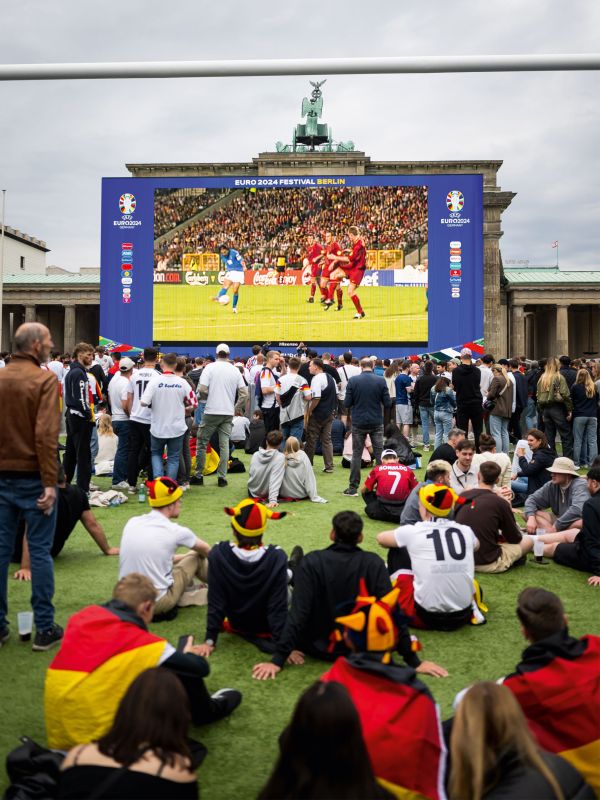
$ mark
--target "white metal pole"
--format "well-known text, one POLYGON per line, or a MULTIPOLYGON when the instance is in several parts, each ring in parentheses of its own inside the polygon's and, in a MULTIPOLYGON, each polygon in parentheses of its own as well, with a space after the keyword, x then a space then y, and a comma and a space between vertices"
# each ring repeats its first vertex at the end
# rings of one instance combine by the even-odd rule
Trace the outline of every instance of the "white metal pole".
POLYGON ((35 64, 0 64, 0 81, 93 79, 233 77, 311 75, 429 73, 455 73, 596 70, 600 70, 600 53, 585 54, 544 54, 398 57, 266 59, 199 61, 75 63, 35 64))
POLYGON ((6 189, 2 189, 2 207, 1 224, 0 247, 0 352, 2 349, 3 317, 3 288, 4 266, 4 262, 5 226, 5 211, 6 189))

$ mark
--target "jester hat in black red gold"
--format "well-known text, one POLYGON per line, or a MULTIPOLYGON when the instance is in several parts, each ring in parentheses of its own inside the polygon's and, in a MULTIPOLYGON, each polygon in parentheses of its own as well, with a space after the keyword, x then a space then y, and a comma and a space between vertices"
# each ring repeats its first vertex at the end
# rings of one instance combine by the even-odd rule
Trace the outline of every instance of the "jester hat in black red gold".
POLYGON ((163 476, 151 481, 146 481, 145 485, 148 487, 148 500, 151 507, 163 507, 172 504, 182 497, 183 491, 176 481, 166 476, 163 476))
POLYGON ((286 512, 276 512, 254 499, 244 499, 233 508, 229 507, 224 508, 225 513, 232 517, 231 523, 234 529, 240 534, 246 537, 259 537, 263 534, 267 524, 267 519, 280 519, 286 516, 286 512))
POLYGON ((395 648, 398 640, 398 629, 407 621, 398 606, 399 589, 393 589, 387 594, 379 599, 369 594, 364 579, 359 580, 359 594, 356 599, 354 607, 350 614, 336 618, 335 622, 343 627, 357 652, 368 652, 387 653, 395 648))
POLYGON ((436 517, 447 517, 450 513, 456 504, 461 504, 466 502, 461 498, 449 487, 443 484, 426 484, 420 488, 418 495, 420 503, 424 506, 427 511, 436 517))

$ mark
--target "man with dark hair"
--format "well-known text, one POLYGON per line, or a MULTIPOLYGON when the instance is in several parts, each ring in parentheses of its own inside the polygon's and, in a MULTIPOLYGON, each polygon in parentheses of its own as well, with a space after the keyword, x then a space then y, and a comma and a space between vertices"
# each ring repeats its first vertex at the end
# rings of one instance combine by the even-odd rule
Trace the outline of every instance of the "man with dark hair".
POLYGON ((94 424, 94 413, 91 387, 87 372, 92 364, 94 353, 92 345, 83 342, 76 345, 70 367, 64 379, 64 394, 65 416, 67 433, 66 448, 63 460, 67 483, 70 483, 77 470, 77 485, 86 492, 89 492, 92 466, 91 459, 91 437, 94 424))
POLYGON ((256 379, 260 385, 260 396, 258 404, 263 414, 266 433, 279 428, 279 406, 276 402, 275 391, 277 380, 279 376, 279 366, 281 357, 279 351, 269 350, 266 354, 264 364, 260 372, 260 377, 256 379))
POLYGON ((285 471, 285 455, 279 450, 284 436, 279 430, 269 431, 266 437, 266 449, 261 448, 253 454, 249 467, 248 490, 250 497, 265 500, 268 508, 278 506, 278 498, 285 471))
POLYGON ((451 465, 450 480, 450 486, 459 494, 467 489, 475 488, 478 482, 477 471, 472 464, 476 448, 472 440, 464 439, 457 444, 455 449, 456 455, 456 461, 451 465))
POLYGON ((286 512, 272 511, 254 499, 245 499, 233 507, 224 509, 231 519, 232 541, 223 541, 211 546, 208 563, 210 575, 206 635, 204 644, 200 646, 199 654, 207 658, 215 649, 220 631, 239 634, 264 652, 272 654, 285 625, 288 603, 288 574, 286 554, 279 546, 263 544, 263 536, 269 519, 277 520, 286 516, 286 512))
POLYGON ((329 374, 324 371, 324 361, 319 358, 313 358, 310 363, 310 371, 312 378, 310 385, 311 399, 306 409, 305 423, 306 437, 305 453, 312 465, 318 439, 320 438, 322 449, 324 465, 323 471, 327 473, 333 472, 333 450, 331 432, 335 410, 337 405, 337 389, 335 381, 329 374))
POLYGON ((148 347, 143 350, 143 364, 138 370, 134 372, 130 380, 133 389, 132 404, 129 419, 130 432, 129 455, 127 468, 128 478, 128 484, 133 487, 137 485, 140 469, 147 469, 148 479, 152 480, 153 476, 150 455, 151 437, 150 439, 151 410, 141 404, 141 399, 148 385, 156 374, 156 367, 158 356, 158 348, 148 347))
POLYGON ((560 598, 546 589, 529 587, 522 591, 518 599, 517 613, 523 636, 531 644, 523 651, 521 661, 513 673, 502 681, 513 692, 522 708, 531 731, 542 749, 561 755, 579 771, 595 791, 596 796, 600 796, 600 773, 598 769, 600 736, 597 710, 600 704, 598 675, 600 671, 600 637, 589 635, 577 639, 569 635, 567 618, 560 598))
MULTIPOLYGON (((381 597, 391 590, 390 579, 383 560, 376 554, 362 550, 359 546, 363 539, 363 520, 353 511, 341 511, 334 516, 329 537, 332 543, 328 548, 311 552, 302 558, 294 573, 294 591, 286 625, 271 663, 255 664, 253 676, 261 680, 275 678, 292 652, 297 650, 322 659, 331 660, 348 652, 346 645, 331 634, 341 605, 358 594, 361 584, 372 596, 381 597)), ((412 651, 410 637, 405 627, 400 634, 398 650, 408 665, 418 669, 420 665, 426 668, 419 671, 427 672, 428 661, 422 665, 417 655, 412 651)), ((299 657, 294 663, 303 663, 299 657)))
POLYGON ((483 414, 481 388, 481 372, 472 362, 472 351, 468 348, 462 348, 460 355, 460 364, 452 371, 452 382, 456 397, 457 406, 456 421, 458 427, 468 432, 470 422, 472 426, 476 450, 479 443, 479 438, 483 425, 483 414))
POLYGON ((528 389, 527 380, 524 374, 519 369, 520 363, 517 357, 509 360, 508 365, 508 369, 514 381, 515 401, 515 408, 511 415, 509 422, 509 429, 510 439, 513 444, 522 439, 521 422, 521 415, 527 406, 528 394, 528 389))
POLYGON ((559 357, 560 367, 560 372, 566 380, 569 389, 570 391, 576 380, 577 374, 577 370, 571 366, 571 360, 569 356, 565 355, 559 357))
POLYGON ((462 506, 458 504, 454 520, 471 528, 479 541, 479 547, 475 553, 475 571, 495 573, 504 572, 514 565, 523 562, 525 554, 532 550, 533 542, 530 536, 523 537, 516 523, 510 504, 494 491, 502 468, 492 460, 479 464, 478 487, 464 491, 461 495, 462 506))
POLYGON ((450 429, 447 442, 442 444, 434 450, 431 456, 430 462, 441 460, 446 461, 451 465, 457 460, 456 449, 458 443, 465 439, 465 431, 459 428, 455 427, 450 429))

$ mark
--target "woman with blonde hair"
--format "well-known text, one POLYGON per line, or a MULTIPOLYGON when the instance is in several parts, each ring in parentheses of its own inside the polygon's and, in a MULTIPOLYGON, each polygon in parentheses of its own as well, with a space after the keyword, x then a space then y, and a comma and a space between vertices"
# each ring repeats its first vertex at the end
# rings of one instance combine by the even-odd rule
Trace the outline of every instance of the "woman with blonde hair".
POLYGON ((540 750, 528 728, 526 720, 519 704, 513 693, 505 686, 490 682, 481 682, 470 687, 460 700, 453 723, 450 744, 451 764, 449 784, 449 795, 452 800, 553 800, 593 800, 594 793, 574 767, 561 757, 540 750))
POLYGON ((562 455, 569 458, 573 458, 573 438, 570 424, 572 408, 572 401, 569 389, 565 378, 560 371, 560 363, 557 358, 551 357, 547 359, 544 371, 537 384, 537 398, 538 408, 542 413, 545 431, 550 447, 556 450, 556 433, 559 432, 562 445, 562 455))
POLYGON ((489 411, 490 432, 496 443, 497 448, 507 455, 509 451, 509 438, 508 427, 512 412, 512 407, 514 384, 509 378, 503 364, 494 364, 491 368, 493 377, 484 404, 484 409, 489 411))
POLYGON ((114 463, 118 442, 118 438, 113 430, 111 417, 107 412, 100 416, 98 423, 98 451, 95 460, 95 476, 112 476, 114 463))
POLYGON ((312 465, 305 453, 301 448, 299 440, 293 436, 288 436, 284 446, 285 466, 284 475, 280 489, 280 500, 296 500, 309 499, 313 502, 322 503, 328 502, 318 495, 315 476, 312 465))
POLYGON ((597 430, 598 390, 587 369, 580 369, 577 373, 576 380, 571 389, 571 396, 573 404, 573 424, 574 446, 573 458, 576 468, 591 466, 598 452, 597 441, 597 430))

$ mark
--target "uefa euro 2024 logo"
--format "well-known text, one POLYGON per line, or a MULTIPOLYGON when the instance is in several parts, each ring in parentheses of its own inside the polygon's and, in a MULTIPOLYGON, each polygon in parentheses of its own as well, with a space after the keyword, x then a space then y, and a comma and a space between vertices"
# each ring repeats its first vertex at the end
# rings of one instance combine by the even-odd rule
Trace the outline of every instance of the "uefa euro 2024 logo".
POLYGON ((125 193, 119 197, 119 208, 121 213, 130 215, 134 213, 136 206, 136 200, 134 195, 130 193, 125 193))
POLYGON ((446 203, 448 208, 451 213, 457 213, 461 211, 464 205, 464 197, 462 193, 458 190, 452 190, 448 192, 446 199, 446 203))

